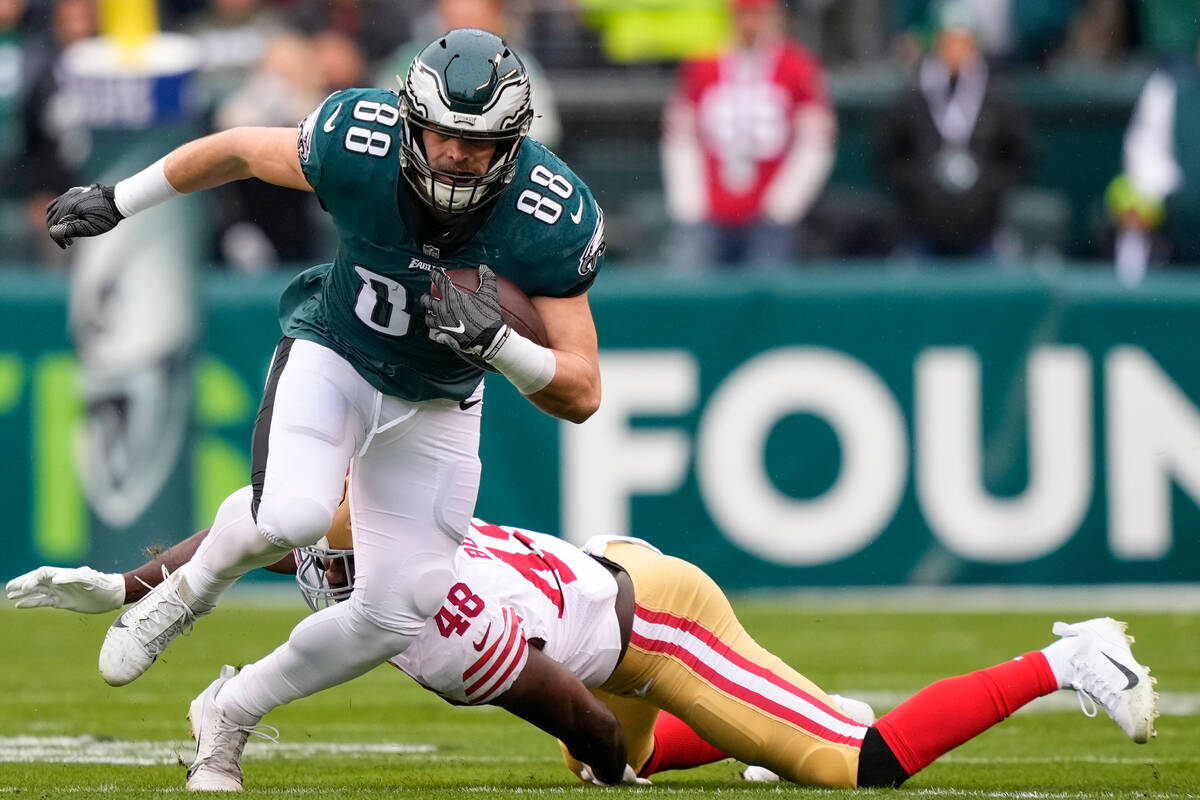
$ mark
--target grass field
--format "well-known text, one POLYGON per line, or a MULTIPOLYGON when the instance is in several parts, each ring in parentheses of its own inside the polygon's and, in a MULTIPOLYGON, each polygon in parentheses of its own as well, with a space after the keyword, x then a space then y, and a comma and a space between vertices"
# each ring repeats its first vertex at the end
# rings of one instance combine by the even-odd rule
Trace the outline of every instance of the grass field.
MULTIPOLYGON (((96 654, 111 616, 85 617, 58 611, 0 609, 0 650, 7 686, 0 698, 0 795, 21 798, 152 798, 184 793, 185 769, 193 754, 185 717, 188 702, 214 678, 221 664, 251 662, 283 639, 304 610, 231 604, 200 623, 194 636, 177 641, 156 666, 132 686, 108 688, 96 674, 96 654)), ((891 794, 891 790, 841 792, 741 783, 734 762, 654 776, 654 786, 605 790, 583 787, 562 767, 556 744, 538 731, 498 710, 453 708, 386 666, 354 682, 276 711, 266 720, 280 729, 280 744, 250 743, 245 760, 247 797, 294 798, 459 798, 593 795, 597 792, 692 797, 767 797, 778 793, 825 798, 891 794)), ((1105 717, 1085 719, 1070 692, 1043 700, 947 756, 907 783, 897 796, 991 798, 1200 798, 1200 613, 1123 613, 1138 641, 1135 652, 1158 676, 1163 710, 1157 741, 1136 747, 1105 717)), ((932 680, 994 663, 1049 642, 1054 613, 915 612, 871 613, 809 602, 754 600, 736 604, 749 631, 825 688, 871 701, 880 713, 932 680)), ((1072 611, 1069 620, 1096 615, 1072 611)))

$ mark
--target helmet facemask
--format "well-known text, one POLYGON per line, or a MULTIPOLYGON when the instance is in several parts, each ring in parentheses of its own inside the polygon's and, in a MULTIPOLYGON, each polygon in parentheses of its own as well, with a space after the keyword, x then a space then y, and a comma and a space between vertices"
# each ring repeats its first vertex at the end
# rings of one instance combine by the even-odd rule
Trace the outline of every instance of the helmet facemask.
POLYGON ((347 599, 353 590, 354 568, 353 549, 334 549, 323 536, 315 545, 295 549, 296 572, 295 579, 306 602, 313 611, 319 611, 347 599))
POLYGON ((496 197, 513 178, 521 145, 528 132, 533 115, 528 74, 519 58, 496 35, 473 29, 456 29, 424 49, 413 62, 404 81, 399 104, 403 137, 400 152, 402 173, 421 201, 437 212, 454 215, 473 211, 496 197), (465 175, 439 169, 430 164, 424 138, 425 131, 475 142, 491 142, 495 147, 487 170, 481 175, 465 175))

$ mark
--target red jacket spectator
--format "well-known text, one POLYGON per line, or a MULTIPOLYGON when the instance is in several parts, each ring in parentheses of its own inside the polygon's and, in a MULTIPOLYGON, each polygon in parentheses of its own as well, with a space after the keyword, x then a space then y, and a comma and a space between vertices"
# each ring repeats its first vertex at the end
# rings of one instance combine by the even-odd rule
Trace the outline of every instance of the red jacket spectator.
POLYGON ((784 37, 778 4, 773 0, 732 0, 736 42, 729 50, 713 58, 685 63, 681 68, 677 88, 668 105, 664 120, 663 163, 668 209, 674 221, 684 225, 707 224, 723 228, 743 228, 761 224, 790 227, 801 219, 823 187, 833 163, 835 124, 820 63, 808 50, 784 37))

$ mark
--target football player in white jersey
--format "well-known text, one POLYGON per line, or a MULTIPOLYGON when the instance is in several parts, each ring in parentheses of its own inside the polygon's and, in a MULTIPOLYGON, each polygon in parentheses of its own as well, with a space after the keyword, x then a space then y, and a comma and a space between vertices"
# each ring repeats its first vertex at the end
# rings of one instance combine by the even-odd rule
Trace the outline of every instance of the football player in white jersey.
MULTIPOLYGON (((455 582, 412 646, 391 661, 427 688, 458 704, 498 704, 561 739, 567 765, 584 781, 609 784, 731 757, 800 784, 836 787, 896 786, 941 755, 997 723, 1034 698, 1068 687, 1100 704, 1134 742, 1153 737, 1157 698, 1148 669, 1134 660, 1123 624, 1107 618, 1053 627, 1060 640, 993 667, 933 683, 876 721, 860 712, 861 703, 832 697, 754 642, 738 622, 724 594, 700 569, 635 539, 593 539, 582 550, 552 536, 473 520, 454 561, 455 582)), ((89 612, 109 611, 137 598, 167 570, 187 560, 205 534, 201 532, 125 576, 45 566, 10 581, 6 593, 20 607, 51 606, 89 612)), ((190 716, 199 753, 189 775, 217 772, 241 785, 240 751, 257 718, 223 704, 219 689, 234 672, 230 666, 192 703, 190 716)), ((315 609, 348 597, 353 569, 348 516, 342 508, 323 544, 297 551, 275 569, 294 572, 307 601, 315 609)))

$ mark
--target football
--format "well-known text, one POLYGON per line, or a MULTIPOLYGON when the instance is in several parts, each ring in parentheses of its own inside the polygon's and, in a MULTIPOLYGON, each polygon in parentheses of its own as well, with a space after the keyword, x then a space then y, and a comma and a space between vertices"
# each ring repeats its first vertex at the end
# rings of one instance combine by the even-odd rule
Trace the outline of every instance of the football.
MULTIPOLYGON (((503 321, 517 333, 543 346, 549 346, 545 327, 540 315, 526 294, 509 280, 497 273, 498 297, 501 307, 503 321)), ((477 269, 462 268, 446 270, 447 274, 453 284, 463 291, 474 293, 479 287, 479 274, 477 269)), ((481 360, 467 354, 457 353, 463 358, 475 366, 490 372, 497 371, 481 360)), ((431 283, 431 294, 436 298, 441 298, 436 286, 431 283)))

